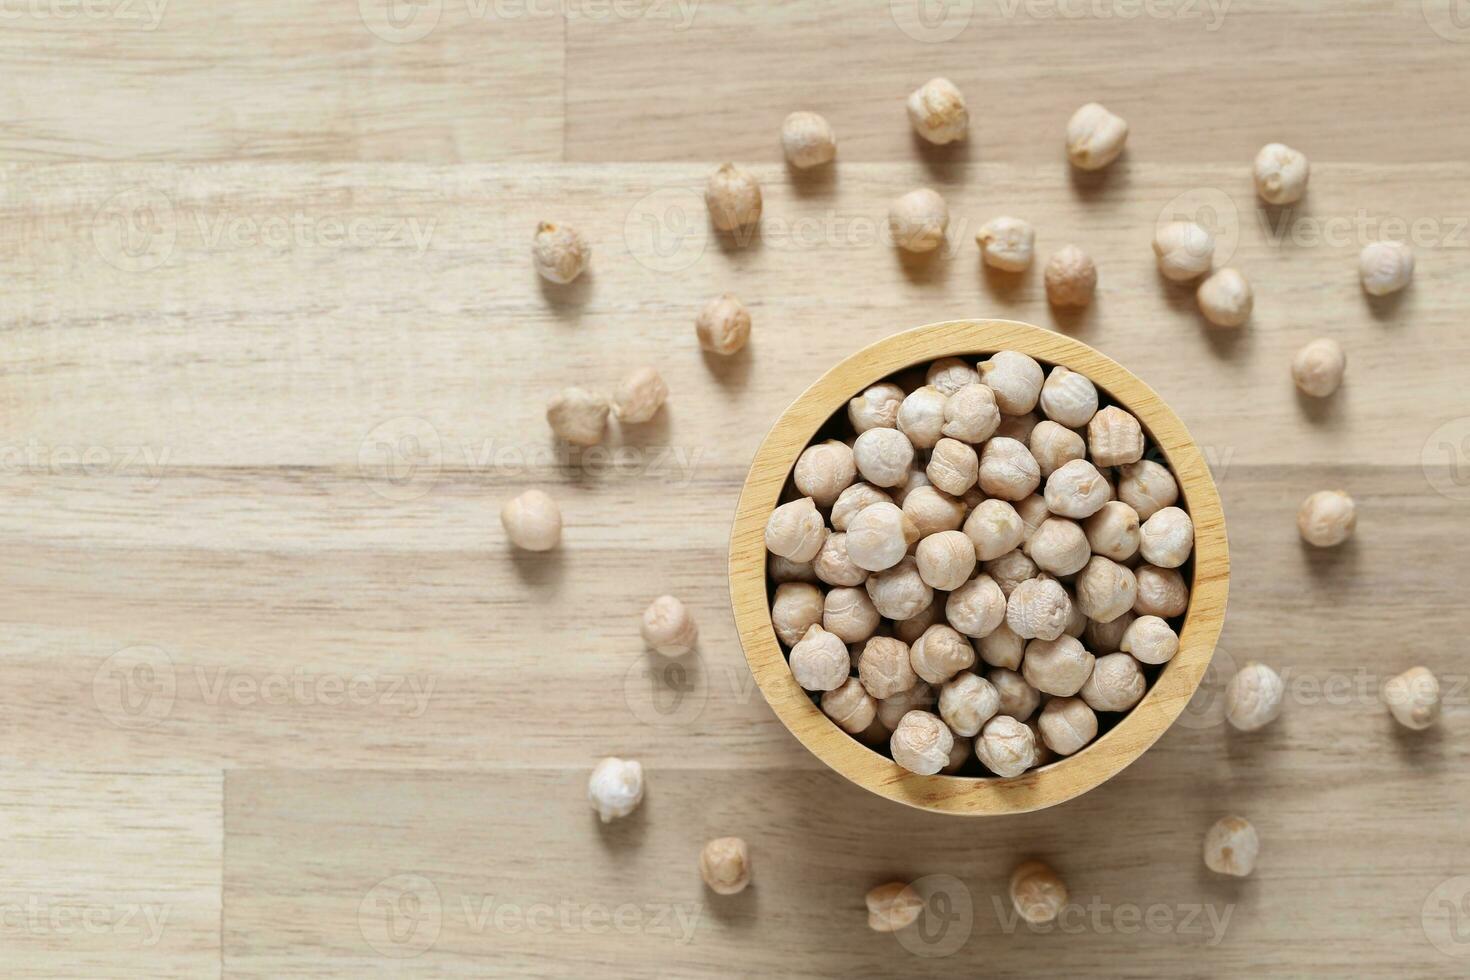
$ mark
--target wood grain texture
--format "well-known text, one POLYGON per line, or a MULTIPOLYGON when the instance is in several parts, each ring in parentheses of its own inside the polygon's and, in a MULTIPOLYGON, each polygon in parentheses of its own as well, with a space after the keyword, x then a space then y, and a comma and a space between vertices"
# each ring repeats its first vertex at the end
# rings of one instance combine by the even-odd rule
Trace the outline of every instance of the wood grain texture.
POLYGON ((1469 959, 1438 949, 1461 906, 1439 903, 1470 870, 1470 682, 1460 638, 1469 630, 1470 216, 1462 83, 1466 55, 1447 2, 1232 3, 1217 31, 1184 17, 1053 16, 982 1, 954 39, 927 44, 902 32, 889 3, 700 3, 686 29, 653 16, 428 0, 385 21, 377 2, 169 4, 155 30, 137 31, 120 4, 68 19, 62 0, 5 7, 0 59, 16 82, 0 97, 0 468, 3 616, 0 964, 21 976, 438 976, 990 975, 1293 976, 1461 976, 1469 959), (781 725, 750 678, 730 613, 725 562, 736 501, 756 446, 789 402, 842 357, 913 323, 987 316, 1029 321, 1090 343, 1147 382, 1186 421, 1218 483, 1232 539, 1231 609, 1203 693, 1140 761, 1091 793, 1042 813, 973 824, 877 799, 827 771, 781 725), (1233 338, 1206 329, 1187 289, 1161 282, 1148 247, 1156 220, 1183 214, 1213 222, 1226 260, 1256 284, 1255 318, 1233 338), (642 363, 657 365, 674 393, 659 421, 614 432, 604 453, 554 448, 541 413, 550 392, 569 383, 605 390, 642 363), (1012 279, 982 272, 972 235, 998 212, 1034 222, 1039 256, 1074 241, 1096 257, 1102 281, 1092 308, 1061 320, 1046 307, 1038 270, 1012 279), (862 893, 884 879, 951 874, 971 897, 970 933, 934 928, 918 946, 865 930, 862 893), (1015 861, 1046 857, 1101 917, 1046 935, 1010 928, 993 902, 1015 861), (731 157, 760 177, 766 200, 761 235, 742 247, 709 235, 700 194, 706 174, 731 157), (975 115, 971 141, 941 153, 914 144, 901 97, 939 72, 965 86, 975 115), (1062 162, 1061 124, 1090 97, 1131 119, 1129 151, 1103 175, 1074 178, 1062 162), (159 943, 134 934, 38 932, 9 906, 34 895, 44 907, 169 906, 159 943), (1289 701, 1278 725, 1246 737, 1220 724, 1223 678, 1252 657, 1284 672, 1289 701), (889 200, 926 183, 950 202, 950 243, 926 262, 898 257, 881 236, 889 200), (551 490, 567 516, 563 548, 550 556, 512 555, 496 523, 501 501, 533 484, 551 490), (602 829, 585 804, 585 775, 598 756, 642 758, 651 786, 637 817, 602 829), (1309 197, 1288 213, 1256 205, 1247 164, 1269 138, 1299 145, 1314 161, 1309 197), (1376 699, 1382 681, 1417 662, 1444 680, 1446 711, 1436 731, 1397 732, 1376 699), (567 289, 542 286, 526 256, 536 222, 572 222, 593 242, 592 272, 567 289), (671 666, 642 650, 636 615, 660 592, 680 594, 701 622, 699 655, 671 666), (841 141, 835 170, 792 176, 776 152, 780 117, 797 106, 826 111, 841 141), (1202 833, 1227 810, 1257 823, 1264 853, 1252 880, 1225 883, 1200 869, 1202 833), (1356 286, 1356 251, 1379 233, 1416 241, 1416 283, 1396 300, 1369 303, 1356 286), (1322 487, 1347 488, 1361 508, 1356 538, 1331 553, 1303 548, 1294 530, 1296 504, 1322 487), (754 341, 729 362, 700 355, 691 324, 700 304, 731 289, 753 310, 754 341), (1286 370, 1292 352, 1316 335, 1336 336, 1348 350, 1348 383, 1325 405, 1297 398, 1286 370), (733 901, 712 901, 694 871, 703 840, 736 832, 752 842, 756 884, 733 901), (1129 914, 1167 907, 1166 929, 1130 931, 1129 914), (425 888, 440 896, 439 930, 424 949, 425 888))

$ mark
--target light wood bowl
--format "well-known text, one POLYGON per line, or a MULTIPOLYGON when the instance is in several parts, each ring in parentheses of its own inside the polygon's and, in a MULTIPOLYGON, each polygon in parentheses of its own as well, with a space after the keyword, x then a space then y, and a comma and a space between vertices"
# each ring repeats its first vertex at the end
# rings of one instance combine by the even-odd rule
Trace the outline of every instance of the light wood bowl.
POLYGON ((730 545, 730 580, 735 622, 751 671, 765 699, 798 740, 838 773, 874 793, 918 808, 960 815, 993 815, 1026 812, 1058 804, 1100 785, 1135 760, 1161 736, 1189 702, 1208 667, 1224 619, 1229 577, 1228 545, 1221 504, 1208 468, 1183 423, 1152 389, 1117 363, 1088 346, 1059 334, 1013 320, 959 320, 928 325, 888 337, 846 358, 824 374, 785 411, 758 449, 738 503, 730 545), (1082 373, 1119 404, 1135 414, 1174 472, 1195 530, 1191 594, 1176 656, 1160 671, 1142 701, 1108 731, 1078 753, 1013 778, 914 775, 835 726, 794 680, 770 620, 764 528, 797 458, 816 433, 861 390, 904 369, 948 356, 976 356, 1009 349, 1082 373))

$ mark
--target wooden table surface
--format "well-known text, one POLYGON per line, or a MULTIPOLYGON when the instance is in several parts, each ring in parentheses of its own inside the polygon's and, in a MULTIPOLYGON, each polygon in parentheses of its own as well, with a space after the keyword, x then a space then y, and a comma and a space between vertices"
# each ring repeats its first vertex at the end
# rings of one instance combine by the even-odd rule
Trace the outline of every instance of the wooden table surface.
POLYGON ((1305 0, 1032 0, 743 4, 696 0, 232 0, 25 0, 0 8, 3 309, 0 469, 6 681, 0 703, 0 971, 9 976, 1023 976, 1463 976, 1470 967, 1470 603, 1470 124, 1470 13, 1460 0, 1334 3, 1305 0), (1169 400, 1207 452, 1224 499, 1234 561, 1230 611, 1213 675, 1187 715, 1142 759, 1102 788, 1039 815, 972 821, 911 811, 843 783, 797 744, 758 697, 735 638, 723 572, 729 521, 754 446, 787 403, 836 358, 906 326, 964 316, 1004 316, 1064 330, 1126 364, 1169 400), (1148 248, 1156 220, 1180 214, 1213 223, 1225 259, 1255 282, 1256 316, 1236 338, 1208 334, 1188 290, 1161 281, 1148 248), (552 445, 542 411, 551 392, 572 382, 603 390, 643 363, 657 365, 673 391, 664 416, 576 459, 552 445), (1012 283, 979 270, 973 232, 1003 211, 1034 222, 1041 255, 1075 241, 1098 259, 1096 303, 1064 321, 1046 308, 1038 269, 1012 283), (762 236, 734 249, 710 236, 699 195, 706 174, 728 158, 758 174, 766 196, 762 236), (920 183, 937 187, 951 206, 950 244, 930 261, 901 261, 881 238, 888 200, 920 183), (1288 680, 1284 717, 1253 736, 1220 723, 1222 675, 1252 657, 1274 664, 1288 680), (1067 878, 1077 906, 1047 932, 1018 925, 1000 899, 1010 867, 1027 854, 1050 860, 1067 878), (1070 174, 1060 136, 1069 113, 1095 99, 1131 121, 1127 154, 1103 175, 1070 174), (942 150, 917 143, 903 114, 904 95, 933 74, 956 80, 973 109, 969 141, 942 150), (550 489, 565 510, 564 546, 549 556, 512 555, 496 520, 502 501, 530 485, 550 489), (698 657, 666 670, 642 649, 636 617, 662 591, 684 596, 703 630, 698 657), (1381 681, 1418 662, 1442 677, 1447 705, 1438 728, 1415 736, 1396 729, 1377 700, 1381 681), (642 759, 650 788, 636 816, 603 828, 584 801, 587 770, 607 753, 642 759), (565 289, 538 282, 527 249, 538 219, 575 223, 594 243, 592 273, 565 289), (1293 527, 1299 499, 1326 486, 1348 489, 1361 509, 1356 539, 1331 553, 1304 550, 1293 527), (778 126, 795 107, 826 113, 840 137, 836 169, 797 178, 780 161, 778 126), (726 362, 700 355, 691 322, 703 300, 726 289, 744 298, 756 320, 749 350, 726 362), (1201 836, 1226 811, 1250 817, 1264 840, 1254 877, 1222 881, 1201 867, 1201 836), (1285 212, 1256 203, 1249 162, 1272 139, 1312 158, 1310 195, 1285 212), (864 892, 891 877, 922 878, 935 916, 900 939, 865 928, 864 892), (1336 336, 1348 350, 1348 383, 1329 403, 1303 403, 1287 375, 1292 352, 1316 335, 1336 336), (1395 300, 1368 302, 1355 281, 1358 248, 1381 235, 1415 243, 1416 281, 1395 300), (703 840, 732 833, 751 842, 756 883, 733 899, 705 892, 694 867, 703 840))

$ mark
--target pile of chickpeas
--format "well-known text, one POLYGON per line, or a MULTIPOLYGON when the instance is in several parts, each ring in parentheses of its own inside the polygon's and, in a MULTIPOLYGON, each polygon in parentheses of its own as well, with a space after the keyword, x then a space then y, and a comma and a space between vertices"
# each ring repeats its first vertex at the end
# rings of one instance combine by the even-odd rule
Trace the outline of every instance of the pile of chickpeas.
POLYGON ((1188 605, 1194 526, 1179 502, 1178 483, 1132 413, 1108 400, 1088 378, 1063 366, 1045 367, 1024 353, 1003 350, 976 361, 950 356, 860 391, 795 462, 784 500, 766 524, 773 625, 795 679, 836 725, 914 773, 1012 777, 1081 750, 1140 701, 1154 676, 1179 650, 1178 628, 1188 605))

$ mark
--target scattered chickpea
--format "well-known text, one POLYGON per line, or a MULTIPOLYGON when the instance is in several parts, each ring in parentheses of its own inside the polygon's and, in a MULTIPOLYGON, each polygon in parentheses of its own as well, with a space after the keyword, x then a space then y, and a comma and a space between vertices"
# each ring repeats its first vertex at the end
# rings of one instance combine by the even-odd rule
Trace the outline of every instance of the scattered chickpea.
POLYGON ((1027 639, 1055 640, 1062 635, 1071 617, 1072 603, 1065 589, 1052 578, 1032 578, 1018 584, 1008 598, 1007 623, 1018 636, 1027 639))
POLYGON ((932 685, 942 684, 973 665, 975 660, 973 647, 967 638, 949 625, 936 623, 928 628, 920 638, 913 643, 910 649, 910 662, 916 674, 923 680, 932 685))
POLYGON ((1044 491, 1044 498, 1047 508, 1052 514, 1077 520, 1081 520, 1093 515, 1110 499, 1112 487, 1093 463, 1079 459, 1067 462, 1057 469, 1047 478, 1044 491))
POLYGON ((558 284, 570 283, 580 276, 590 261, 591 248, 582 235, 572 227, 548 222, 540 222, 533 240, 532 251, 533 263, 538 274, 547 281, 558 284))
POLYGON ((991 437, 1000 425, 1001 417, 994 390, 987 385, 976 382, 959 388, 947 397, 943 410, 943 424, 940 431, 943 436, 978 444, 991 437))
POLYGON ((1281 712, 1285 685, 1279 675, 1267 665, 1250 661, 1233 676, 1226 687, 1226 716, 1231 725, 1242 731, 1255 731, 1275 720, 1281 712))
POLYGON ((1178 569, 1167 569, 1145 564, 1134 569, 1137 592, 1133 611, 1140 615, 1152 615, 1167 619, 1184 614, 1188 606, 1189 591, 1178 569))
POLYGON ((915 616, 933 601, 933 589, 924 582, 918 571, 914 558, 906 557, 891 568, 874 572, 865 583, 865 587, 881 615, 894 620, 904 620, 915 616))
POLYGON ((1424 666, 1416 666, 1392 678, 1385 683, 1382 693, 1383 700, 1398 723, 1412 730, 1422 730, 1432 726, 1439 714, 1441 696, 1440 685, 1435 675, 1424 666))
POLYGON ((969 118, 964 96, 955 84, 946 78, 937 77, 931 79, 910 94, 906 102, 907 113, 915 132, 930 143, 943 145, 965 138, 969 118))
POLYGON ((1088 423, 1088 445, 1093 464, 1098 467, 1117 466, 1136 462, 1141 459, 1144 447, 1144 439, 1140 423, 1132 414, 1115 406, 1109 406, 1098 411, 1088 423))
POLYGON ((1299 151, 1280 143, 1269 143, 1262 147, 1255 158, 1253 166, 1253 176, 1256 190, 1261 199, 1273 205, 1286 205, 1295 203, 1300 200, 1306 191, 1310 170, 1307 158, 1299 151))
POLYGON ((562 523, 559 507, 550 495, 538 489, 530 489, 506 502, 500 512, 501 522, 508 538, 515 547, 528 551, 543 552, 556 547, 560 542, 562 523))
POLYGON ((951 592, 963 585, 974 571, 977 563, 974 547, 969 538, 960 530, 948 530, 929 535, 919 542, 915 555, 917 567, 922 580, 934 589, 951 592))
POLYGON ((868 925, 874 931, 882 933, 895 932, 908 926, 917 920, 924 907, 924 901, 910 885, 900 882, 891 882, 872 889, 865 898, 868 911, 868 925))
POLYGON ((735 232, 754 225, 759 221, 762 209, 762 196, 759 184, 752 175, 727 162, 712 174, 708 180, 705 191, 705 201, 715 228, 721 232, 735 232))
POLYGON ((954 739, 953 734, 938 716, 926 711, 912 710, 903 716, 890 741, 890 747, 895 763, 910 771, 922 775, 935 775, 947 764, 954 739))
POLYGON ((711 840, 702 849, 699 862, 700 873, 705 884, 713 891, 721 895, 732 895, 743 891, 750 882, 751 876, 749 852, 746 842, 738 837, 724 837, 711 840))
POLYGON ((1095 659, 1077 639, 1064 634, 1053 640, 1034 639, 1028 642, 1022 665, 1022 675, 1028 684, 1041 693, 1062 697, 1069 697, 1078 693, 1093 672, 1095 659))
POLYGON ((892 383, 884 382, 870 386, 848 402, 848 416, 855 432, 859 435, 873 428, 895 428, 899 408, 906 395, 903 389, 892 383))
POLYGON ((556 394, 547 407, 546 415, 549 425, 557 436, 570 444, 583 447, 590 447, 601 442, 605 434, 610 407, 606 398, 578 387, 569 387, 556 394))
POLYGON ((857 436, 853 446, 855 463, 864 480, 876 487, 886 488, 902 486, 907 479, 915 457, 915 447, 907 435, 895 428, 878 427, 866 431, 857 436))
POLYGON ((871 504, 880 502, 893 503, 890 495, 865 482, 859 482, 851 485, 842 491, 831 510, 831 525, 835 530, 846 531, 851 519, 863 509, 871 504))
POLYGON ((681 601, 670 595, 662 595, 654 600, 643 612, 641 626, 641 634, 645 642, 660 654, 672 657, 683 656, 695 647, 698 636, 697 624, 681 601))
POLYGON ((1002 216, 989 220, 975 236, 984 264, 1006 272, 1020 272, 1029 268, 1033 261, 1035 233, 1033 227, 1024 220, 1008 216, 1002 216))
POLYGON ((1234 268, 1223 268, 1208 276, 1197 289, 1196 298, 1201 311, 1208 322, 1217 327, 1233 328, 1243 325, 1249 318, 1253 309, 1253 290, 1245 276, 1234 268))
POLYGON ((976 743, 976 754, 984 765, 998 776, 1008 778, 1021 775, 1032 765, 1036 754, 1036 743, 1033 731, 1026 725, 1015 718, 1003 714, 994 717, 986 723, 976 743))
POLYGON ((879 502, 870 505, 857 513, 848 523, 846 543, 849 557, 856 566, 871 572, 880 572, 898 564, 908 552, 909 546, 918 540, 918 530, 897 505, 885 502, 879 502))
POLYGON ((1080 687, 1080 695, 1085 703, 1096 711, 1122 712, 1130 709, 1140 701, 1146 692, 1147 682, 1138 663, 1130 654, 1119 652, 1097 657, 1092 672, 1080 687))
POLYGON ((1025 545, 1024 551, 1040 569, 1054 575, 1064 576, 1076 573, 1086 565, 1091 554, 1084 532, 1075 521, 1054 517, 1046 520, 1025 545))
POLYGON ((1099 554, 1090 558, 1078 575, 1074 584, 1076 606, 1091 620, 1101 623, 1111 622, 1131 610, 1137 600, 1137 580, 1133 570, 1099 554))
MULTIPOLYGON (((767 548, 771 553, 799 562, 810 562, 816 557, 829 532, 813 500, 809 496, 782 505, 774 509, 767 523, 764 540, 767 548)), ((851 551, 851 538, 848 545, 851 551)))
POLYGON ((1031 495, 1040 484, 1040 467, 1023 442, 997 435, 985 443, 981 454, 978 478, 981 489, 989 496, 1009 501, 1019 501, 1031 495))
POLYGON ((1076 697, 1061 697, 1049 700, 1038 717, 1038 724, 1044 744, 1059 755, 1065 756, 1073 754, 1088 744, 1096 737, 1098 726, 1096 714, 1086 702, 1076 697))
POLYGON ((964 360, 957 357, 945 357, 934 361, 927 370, 925 384, 936 389, 947 398, 963 387, 979 383, 979 372, 964 360))
POLYGON ((1367 244, 1360 253, 1359 270, 1363 288, 1369 295, 1380 297, 1397 292, 1408 286, 1413 276, 1415 260, 1412 249, 1406 243, 1394 241, 1380 241, 1367 244))
POLYGON ((1149 518, 1160 509, 1175 504, 1179 496, 1178 486, 1172 473, 1164 466, 1151 460, 1140 460, 1132 464, 1122 466, 1117 489, 1118 499, 1132 507, 1141 521, 1149 518))
POLYGON ((853 563, 847 551, 845 532, 835 532, 829 534, 817 556, 813 561, 812 566, 817 579, 828 585, 843 587, 861 586, 869 573, 853 563))
POLYGON ((1098 103, 1087 103, 1080 108, 1071 116, 1066 129, 1067 155, 1072 164, 1080 169, 1090 171, 1102 169, 1114 161, 1122 153, 1128 134, 1127 122, 1098 103))
POLYGON ((1044 269, 1044 282, 1049 303, 1056 307, 1086 307, 1091 301, 1096 289, 1098 278, 1096 267, 1091 257, 1076 246, 1068 244, 1052 255, 1044 269))
POLYGON ((869 695, 881 701, 912 689, 920 680, 911 667, 909 646, 904 642, 892 637, 875 636, 867 640, 859 657, 858 671, 859 681, 869 695))
POLYGON ((1316 547, 1336 547, 1353 535, 1356 524, 1356 514, 1355 501, 1346 493, 1339 490, 1325 490, 1313 493, 1305 499, 1299 509, 1297 521, 1300 535, 1305 542, 1316 547))
POLYGON ((801 687, 809 691, 829 691, 841 687, 848 677, 851 668, 849 652, 841 639, 813 624, 808 630, 805 636, 792 648, 788 659, 793 676, 801 687))
POLYGON ((1131 655, 1142 663, 1153 665, 1163 664, 1172 659, 1179 649, 1179 636, 1165 620, 1155 616, 1141 616, 1132 620, 1125 629, 1119 642, 1118 649, 1131 655))
POLYGON ((1007 600, 1000 588, 990 576, 982 573, 950 592, 944 607, 945 618, 958 631, 972 638, 982 639, 992 634, 1004 624, 1007 600))
POLYGON ((1194 527, 1188 514, 1178 507, 1170 506, 1156 512, 1140 527, 1140 551, 1144 560, 1153 565, 1165 568, 1177 568, 1187 560, 1192 551, 1194 536, 1194 527))
POLYGON ((845 643, 855 643, 864 641, 871 637, 879 626, 881 618, 876 607, 864 588, 854 587, 836 587, 827 592, 823 601, 822 629, 834 634, 845 643))
POLYGON ((1234 815, 1223 817, 1212 826, 1205 837, 1203 848, 1204 861, 1209 870, 1220 874, 1241 877, 1249 876, 1254 868, 1259 852, 1259 839, 1255 828, 1243 818, 1234 815))
POLYGON ((847 733, 857 735, 866 730, 876 719, 877 702, 864 687, 858 678, 848 677, 841 686, 823 694, 820 699, 820 708, 837 726, 847 733))
POLYGON ((640 762, 612 757, 608 757, 599 761, 590 775, 588 783, 588 801, 604 823, 629 815, 640 805, 644 792, 644 776, 640 762))
POLYGON ((1014 869, 1010 878, 1009 891, 1012 904, 1018 915, 1028 923, 1039 925, 1054 921, 1068 901, 1068 892, 1065 884, 1053 869, 1039 861, 1031 860, 1023 863, 1014 869))
POLYGON ((793 471, 793 479, 799 491, 812 498, 818 507, 832 507, 840 494, 857 478, 853 451, 847 444, 834 439, 808 446, 798 458, 793 471))
POLYGON ((996 402, 1001 412, 1010 415, 1022 415, 1030 412, 1037 406, 1044 383, 1044 374, 1039 363, 1028 355, 1014 351, 998 351, 980 365, 980 374, 982 382, 993 389, 996 402))
POLYGON ((836 157, 836 139, 834 131, 826 119, 818 113, 807 111, 796 111, 789 114, 782 123, 781 140, 786 159, 792 166, 804 170, 828 163, 836 157))
POLYGON ((1141 524, 1137 513, 1129 504, 1116 500, 1106 502, 1094 515, 1083 521, 1083 528, 1093 553, 1119 562, 1127 561, 1138 552, 1141 538, 1141 524))
POLYGON ((948 207, 942 196, 928 187, 911 191, 898 198, 891 204, 888 217, 890 230, 895 244, 905 250, 915 253, 927 253, 937 248, 944 240, 948 222, 948 207))
POLYGON ((1153 247, 1160 271, 1168 280, 1180 282, 1188 281, 1209 272, 1213 261, 1214 241, 1213 235, 1197 222, 1173 221, 1164 224, 1156 230, 1153 247))
POLYGON ((751 332, 751 316, 739 299, 732 294, 725 293, 710 300, 701 310, 696 319, 696 332, 701 349, 722 356, 729 356, 738 352, 746 346, 751 332))
POLYGON ((657 371, 651 367, 644 367, 636 370, 624 378, 613 397, 612 404, 613 410, 619 420, 626 423, 637 424, 645 423, 654 417, 667 399, 669 389, 657 371))
POLYGON ((1338 342, 1330 338, 1318 338, 1303 346, 1294 357, 1291 369, 1294 382, 1299 390, 1312 397, 1325 398, 1337 391, 1342 382, 1346 366, 1345 353, 1338 342))
POLYGON ((944 684, 940 692, 938 706, 940 716, 954 735, 969 738, 977 736, 985 723, 998 712, 1000 696, 991 683, 973 672, 963 671, 944 684))
POLYGON ((1040 693, 1034 688, 1013 668, 997 667, 986 673, 986 677, 996 689, 1000 697, 999 715, 1010 717, 1018 721, 1024 721, 1032 715, 1040 704, 1040 693))

